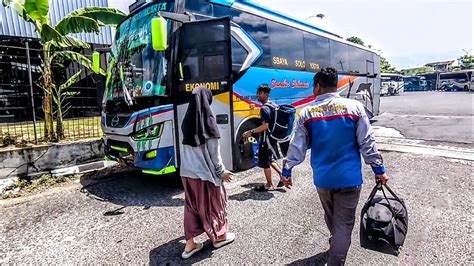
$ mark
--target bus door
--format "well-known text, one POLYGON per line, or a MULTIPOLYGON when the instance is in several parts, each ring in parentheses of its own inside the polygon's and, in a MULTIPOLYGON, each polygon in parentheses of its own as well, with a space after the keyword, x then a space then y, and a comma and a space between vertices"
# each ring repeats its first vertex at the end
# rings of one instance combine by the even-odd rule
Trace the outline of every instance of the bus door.
MULTIPOLYGON (((177 104, 175 116, 175 124, 178 137, 176 146, 178 150, 182 142, 182 134, 181 129, 182 121, 186 113, 189 102, 192 96, 193 89, 199 87, 204 87, 210 90, 213 95, 212 108, 220 133, 220 145, 222 158, 226 169, 233 169, 232 161, 233 147, 233 132, 232 127, 233 123, 232 106, 231 75, 232 71, 231 52, 230 18, 220 18, 214 19, 187 22, 183 23, 179 30, 177 42, 178 51, 177 53, 175 75, 176 79, 174 91, 178 93, 175 96, 177 104)), ((179 149, 176 154, 179 163, 179 149)))
MULTIPOLYGON (((375 84, 375 73, 374 62, 372 61, 366 60, 366 74, 367 72, 366 81, 367 86, 366 91, 368 93, 366 93, 363 98, 364 102, 364 106, 366 107, 366 111, 370 111, 369 116, 373 116, 374 110, 377 110, 378 108, 375 101, 380 99, 374 99, 375 93, 375 88, 378 84, 375 84)), ((378 85, 380 86, 380 82, 378 85)))

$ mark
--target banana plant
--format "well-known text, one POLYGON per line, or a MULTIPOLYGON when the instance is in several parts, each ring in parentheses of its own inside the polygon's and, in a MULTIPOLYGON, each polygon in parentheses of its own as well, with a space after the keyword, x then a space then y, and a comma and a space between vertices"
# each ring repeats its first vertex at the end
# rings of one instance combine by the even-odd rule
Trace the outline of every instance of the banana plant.
POLYGON ((81 70, 69 78, 66 82, 60 85, 58 89, 53 90, 52 97, 54 103, 56 108, 57 127, 56 129, 57 137, 60 139, 64 138, 63 119, 64 116, 68 111, 71 107, 71 103, 66 101, 80 93, 78 92, 70 90, 70 87, 76 83, 79 79, 82 72, 81 70))
POLYGON ((73 33, 100 33, 100 26, 116 26, 126 15, 119 10, 113 8, 97 7, 86 7, 73 11, 61 19, 54 27, 49 20, 49 0, 2 0, 4 6, 14 9, 21 18, 33 25, 40 38, 40 41, 43 47, 43 62, 42 69, 44 96, 43 99, 43 106, 45 125, 44 136, 46 141, 51 141, 56 134, 60 138, 64 138, 63 125, 62 123, 65 112, 56 110, 56 115, 57 125, 55 134, 53 124, 53 101, 57 107, 63 107, 64 100, 75 96, 70 92, 66 98, 58 96, 67 91, 73 85, 69 82, 77 82, 79 77, 78 73, 74 74, 68 81, 60 86, 56 86, 53 77, 52 66, 55 60, 62 58, 76 62, 87 68, 91 69, 91 64, 90 60, 81 54, 71 50, 77 48, 90 49, 90 45, 83 41, 72 36, 73 33), (56 104, 56 100, 62 104, 56 104), (63 91, 59 92, 62 86, 63 91), (66 87, 62 85, 70 84, 66 87), (59 99, 63 99, 62 103, 59 99))

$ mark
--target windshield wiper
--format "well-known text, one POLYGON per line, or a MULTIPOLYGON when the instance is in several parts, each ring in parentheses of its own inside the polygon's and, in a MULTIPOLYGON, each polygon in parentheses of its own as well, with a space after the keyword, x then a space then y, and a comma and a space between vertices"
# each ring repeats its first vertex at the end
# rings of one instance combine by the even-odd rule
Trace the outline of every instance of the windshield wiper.
POLYGON ((123 64, 121 63, 119 63, 119 74, 122 85, 122 88, 125 101, 129 107, 133 105, 133 101, 131 96, 125 83, 124 75, 123 70, 123 64))

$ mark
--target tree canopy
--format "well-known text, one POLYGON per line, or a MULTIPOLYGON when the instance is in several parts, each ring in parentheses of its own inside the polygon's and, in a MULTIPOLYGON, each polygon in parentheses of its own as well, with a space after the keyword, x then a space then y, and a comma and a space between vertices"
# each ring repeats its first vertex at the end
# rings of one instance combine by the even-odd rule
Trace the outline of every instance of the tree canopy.
MULTIPOLYGON (((400 71, 399 71, 389 63, 387 59, 381 56, 380 62, 380 66, 381 72, 386 73, 400 73, 400 71)), ((358 44, 364 46, 366 46, 363 40, 359 37, 355 36, 351 36, 346 39, 347 41, 358 44)), ((367 45, 368 48, 372 48, 372 45, 367 45)))
POLYGON ((474 55, 465 55, 459 58, 458 57, 459 66, 454 68, 453 70, 459 70, 470 69, 474 69, 474 55))

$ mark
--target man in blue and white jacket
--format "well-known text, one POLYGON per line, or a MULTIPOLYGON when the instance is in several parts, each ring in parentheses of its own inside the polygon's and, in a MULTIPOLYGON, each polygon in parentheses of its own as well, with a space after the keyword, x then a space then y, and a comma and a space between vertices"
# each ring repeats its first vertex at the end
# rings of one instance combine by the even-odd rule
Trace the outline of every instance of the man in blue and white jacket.
POLYGON ((361 185, 363 183, 361 165, 361 154, 367 164, 371 165, 376 179, 385 184, 388 180, 381 156, 376 147, 371 126, 363 105, 355 100, 340 97, 337 91, 338 73, 334 68, 323 68, 314 77, 314 93, 317 98, 315 102, 305 108, 300 112, 283 166, 282 180, 287 188, 292 186, 291 169, 305 160, 306 149, 311 149, 311 166, 313 170, 313 179, 325 213, 324 219, 331 234, 328 265, 340 265, 344 263, 351 241, 351 233, 354 225, 356 208, 359 200, 361 185))

